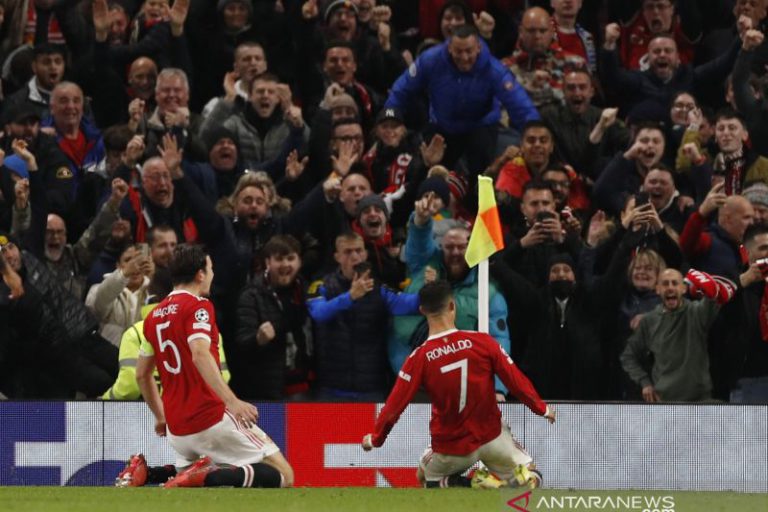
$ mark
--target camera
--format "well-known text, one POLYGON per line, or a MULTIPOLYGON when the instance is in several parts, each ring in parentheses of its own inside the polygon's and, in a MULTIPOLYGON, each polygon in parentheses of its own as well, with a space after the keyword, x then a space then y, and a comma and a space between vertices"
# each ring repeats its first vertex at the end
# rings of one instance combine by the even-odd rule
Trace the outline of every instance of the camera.
POLYGON ((635 207, 638 207, 643 206, 649 203, 649 194, 646 192, 641 192, 635 195, 635 207))
POLYGON ((556 214, 552 212, 544 210, 537 212, 535 219, 536 222, 543 222, 548 219, 552 219, 556 218, 556 214))

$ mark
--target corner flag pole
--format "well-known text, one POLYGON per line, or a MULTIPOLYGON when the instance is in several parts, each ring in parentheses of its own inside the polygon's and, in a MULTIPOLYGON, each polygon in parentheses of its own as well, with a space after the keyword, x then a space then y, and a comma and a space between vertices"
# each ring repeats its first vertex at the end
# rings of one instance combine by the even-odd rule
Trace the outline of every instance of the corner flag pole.
POLYGON ((488 258, 504 247, 501 225, 496 204, 492 179, 488 177, 478 176, 478 212, 469 241, 465 257, 470 268, 479 265, 478 274, 478 330, 485 333, 489 333, 489 281, 488 258))

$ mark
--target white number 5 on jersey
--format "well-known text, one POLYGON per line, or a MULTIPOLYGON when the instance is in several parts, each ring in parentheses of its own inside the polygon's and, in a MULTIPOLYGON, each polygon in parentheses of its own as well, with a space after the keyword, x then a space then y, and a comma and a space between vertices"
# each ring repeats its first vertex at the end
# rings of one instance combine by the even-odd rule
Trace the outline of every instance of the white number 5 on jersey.
POLYGON ((156 326, 156 332, 159 343, 160 351, 165 353, 165 349, 169 347, 172 352, 176 362, 176 366, 169 365, 168 361, 163 361, 164 368, 171 374, 179 374, 181 369, 181 363, 180 354, 176 345, 170 340, 164 340, 163 337, 162 331, 168 327, 171 322, 167 321, 156 326))

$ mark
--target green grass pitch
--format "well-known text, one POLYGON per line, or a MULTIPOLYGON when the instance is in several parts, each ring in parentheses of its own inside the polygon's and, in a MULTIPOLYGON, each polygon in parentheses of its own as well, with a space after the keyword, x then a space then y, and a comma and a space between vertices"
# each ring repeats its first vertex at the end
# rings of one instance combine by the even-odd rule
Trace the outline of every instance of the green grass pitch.
MULTIPOLYGON (((215 511, 238 512, 347 512, 411 512, 515 511, 506 501, 518 496, 519 491, 508 490, 498 491, 459 489, 440 489, 300 488, 285 490, 231 489, 183 489, 165 490, 157 488, 132 489, 57 487, 0 487, 0 511, 7 512, 103 512, 204 512, 215 511)), ((554 510, 598 510, 643 512, 644 508, 585 508, 583 501, 572 507, 548 507, 549 501, 540 509, 541 499, 571 497, 571 499, 616 496, 671 496, 675 499, 673 512, 717 511, 762 512, 768 511, 768 495, 762 494, 676 492, 670 491, 585 491, 535 490, 525 511, 554 510)))

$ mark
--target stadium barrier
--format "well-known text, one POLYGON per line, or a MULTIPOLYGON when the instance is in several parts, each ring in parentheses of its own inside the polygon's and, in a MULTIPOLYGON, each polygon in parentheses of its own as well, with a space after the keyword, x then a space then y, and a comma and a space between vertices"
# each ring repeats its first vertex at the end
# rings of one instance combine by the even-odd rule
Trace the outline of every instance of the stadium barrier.
MULTIPOLYGON (((557 403, 558 421, 553 426, 518 404, 502 404, 503 415, 518 439, 524 443, 542 471, 547 487, 587 489, 648 489, 768 492, 768 406, 698 405, 589 404, 557 403)), ((174 455, 166 440, 153 435, 153 417, 142 402, 0 402, 0 485, 110 485, 131 453, 143 451, 152 465, 173 463, 174 455)), ((363 435, 371 430, 381 404, 259 403, 261 427, 277 442, 295 469, 297 486, 416 486, 415 464, 428 443, 429 404, 412 404, 405 412, 383 448, 366 454, 358 445, 363 435)))

